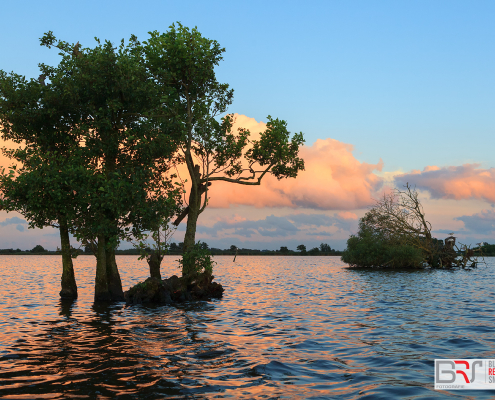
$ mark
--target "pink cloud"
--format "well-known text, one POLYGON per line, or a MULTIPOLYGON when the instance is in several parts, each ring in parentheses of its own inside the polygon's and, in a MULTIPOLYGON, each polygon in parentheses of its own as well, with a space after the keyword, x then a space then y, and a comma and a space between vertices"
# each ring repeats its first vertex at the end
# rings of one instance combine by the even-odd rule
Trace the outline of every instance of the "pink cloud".
POLYGON ((428 166, 422 171, 413 171, 410 173, 397 176, 395 178, 396 183, 403 185, 407 182, 430 192, 433 198, 456 199, 454 200, 467 199, 477 199, 495 202, 495 168, 485 169, 478 168, 480 164, 465 164, 461 166, 453 166, 440 168, 436 166, 428 166))
POLYGON ((358 218, 358 216, 354 213, 347 211, 342 211, 337 214, 337 215, 340 219, 349 220, 357 220, 358 218))

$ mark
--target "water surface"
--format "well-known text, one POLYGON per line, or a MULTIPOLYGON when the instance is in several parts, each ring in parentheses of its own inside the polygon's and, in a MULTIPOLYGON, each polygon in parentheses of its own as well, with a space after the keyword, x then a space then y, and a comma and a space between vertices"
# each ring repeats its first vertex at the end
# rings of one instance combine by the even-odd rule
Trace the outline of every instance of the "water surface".
MULTIPOLYGON (((494 288, 493 284, 495 259, 487 259, 487 265, 471 271, 425 271, 403 272, 348 270, 338 257, 272 257, 238 256, 234 264, 231 256, 218 256, 214 274, 226 290, 222 300, 159 307, 127 306, 121 303, 108 306, 93 306, 94 256, 81 256, 74 261, 80 299, 70 304, 59 301, 61 262, 59 256, 0 256, 0 398, 122 398, 261 399, 265 398, 346 399, 369 399, 494 398, 494 391, 433 391, 433 359, 438 358, 495 358, 494 288)), ((134 256, 118 256, 117 260, 125 289, 147 277, 147 263, 134 256)), ((179 273, 175 255, 164 259, 162 271, 164 277, 179 273)))

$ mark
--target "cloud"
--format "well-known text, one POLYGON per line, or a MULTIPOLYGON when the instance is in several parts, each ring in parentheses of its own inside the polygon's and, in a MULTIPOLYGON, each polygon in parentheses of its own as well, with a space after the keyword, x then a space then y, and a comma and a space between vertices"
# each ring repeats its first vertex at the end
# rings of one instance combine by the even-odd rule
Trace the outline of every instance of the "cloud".
POLYGON ((352 213, 344 213, 344 217, 340 213, 334 216, 330 216, 323 214, 295 214, 278 217, 273 215, 268 216, 263 219, 251 220, 237 216, 233 218, 218 220, 212 227, 202 226, 198 226, 197 233, 206 234, 212 237, 218 237, 223 235, 221 234, 235 235, 249 238, 253 236, 260 235, 266 237, 284 237, 293 236, 297 234, 317 236, 330 236, 334 235, 336 231, 349 231, 357 226, 357 216, 352 213), (328 228, 333 228, 334 232, 328 232, 328 228), (320 228, 326 228, 322 231, 320 228))
MULTIPOLYGON (((233 205, 247 205, 260 208, 267 207, 288 207, 293 208, 300 207, 327 210, 348 210, 366 207, 372 203, 372 196, 382 185, 382 179, 373 172, 382 170, 383 163, 381 159, 376 165, 357 161, 353 154, 353 146, 331 138, 317 141, 311 146, 303 146, 300 150, 300 156, 305 160, 305 171, 301 171, 296 179, 283 179, 279 181, 271 175, 264 176, 260 186, 248 186, 215 181, 209 190, 209 207, 220 208, 227 208, 233 205)), ((266 124, 245 116, 236 114, 236 127, 241 126, 248 128, 254 138, 258 137, 260 132, 266 129, 266 124)))
POLYGON ((251 237, 252 235, 257 233, 263 236, 274 237, 284 237, 293 234, 298 231, 298 228, 286 218, 271 215, 261 220, 248 220, 244 218, 238 218, 227 220, 222 220, 217 222, 211 227, 199 226, 197 231, 200 233, 205 233, 216 237, 220 231, 229 230, 234 230, 233 234, 246 237, 251 237))
MULTIPOLYGON (((13 224, 27 224, 27 221, 18 217, 14 217, 10 218, 7 218, 3 221, 0 222, 0 226, 7 226, 13 224)), ((24 230, 20 230, 21 232, 24 230)), ((18 230, 20 229, 18 228, 17 228, 18 230)))
POLYGON ((491 202, 495 202, 495 168, 485 169, 479 168, 479 164, 465 164, 461 166, 453 166, 440 168, 436 166, 428 166, 422 171, 415 170, 409 173, 396 176, 394 181, 399 185, 404 185, 408 182, 420 189, 427 190, 433 198, 452 199, 458 200, 463 199, 478 199, 491 202))
POLYGON ((25 229, 23 225, 17 225, 16 228, 19 232, 24 232, 25 229))
POLYGON ((467 230, 463 229, 456 229, 458 230, 450 229, 434 229, 432 232, 436 234, 445 234, 450 236, 453 232, 454 236, 456 234, 460 234, 468 232, 467 230))
POLYGON ((455 219, 463 222, 467 230, 479 234, 495 234, 495 210, 483 210, 479 213, 473 214, 473 215, 457 217, 455 219))
POLYGON ((329 236, 329 237, 334 235, 334 233, 322 231, 320 232, 311 232, 307 233, 307 235, 312 236, 329 236))

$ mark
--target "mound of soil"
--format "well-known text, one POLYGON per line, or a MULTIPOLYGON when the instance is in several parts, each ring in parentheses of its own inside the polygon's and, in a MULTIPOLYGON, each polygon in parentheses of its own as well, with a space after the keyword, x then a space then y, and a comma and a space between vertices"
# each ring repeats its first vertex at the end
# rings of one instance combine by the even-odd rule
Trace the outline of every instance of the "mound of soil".
POLYGON ((149 278, 133 287, 124 293, 125 299, 127 304, 172 304, 176 302, 192 301, 197 300, 209 300, 213 298, 222 298, 224 290, 222 285, 212 281, 214 277, 206 273, 202 273, 192 283, 186 284, 185 278, 180 278, 175 275, 167 279, 149 278))

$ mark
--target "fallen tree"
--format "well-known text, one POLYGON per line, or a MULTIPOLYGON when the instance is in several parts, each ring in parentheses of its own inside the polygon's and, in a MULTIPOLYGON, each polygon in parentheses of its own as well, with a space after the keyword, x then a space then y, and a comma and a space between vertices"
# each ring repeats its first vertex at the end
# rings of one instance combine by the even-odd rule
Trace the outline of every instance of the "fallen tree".
POLYGON ((433 237, 431 223, 426 219, 423 207, 418 197, 418 192, 407 183, 404 190, 397 189, 384 195, 360 220, 358 233, 350 237, 347 242, 347 248, 343 253, 341 260, 355 267, 425 268, 423 267, 444 268, 475 266, 482 254, 479 250, 474 250, 463 244, 456 245, 455 237, 451 236, 442 241, 433 237))

